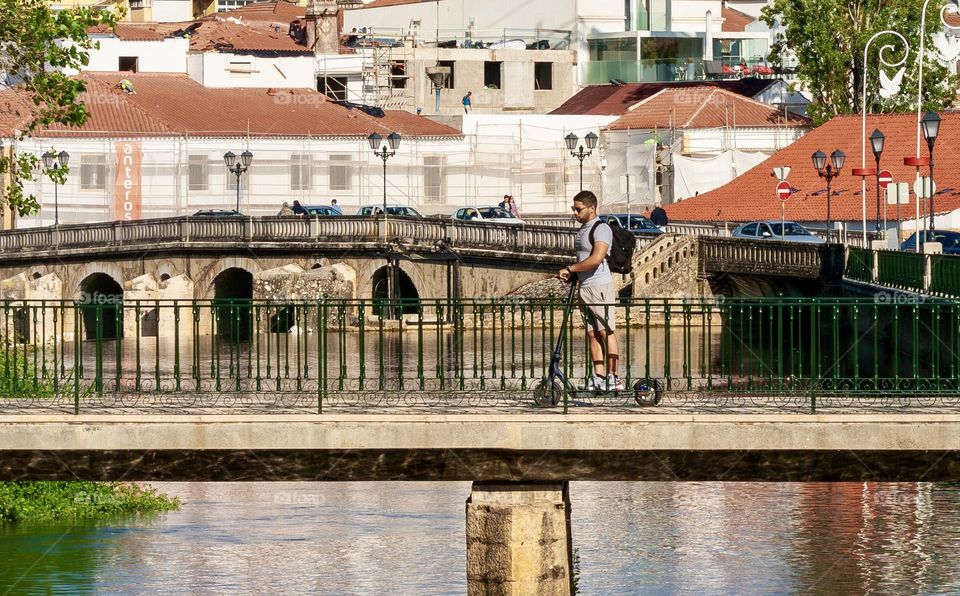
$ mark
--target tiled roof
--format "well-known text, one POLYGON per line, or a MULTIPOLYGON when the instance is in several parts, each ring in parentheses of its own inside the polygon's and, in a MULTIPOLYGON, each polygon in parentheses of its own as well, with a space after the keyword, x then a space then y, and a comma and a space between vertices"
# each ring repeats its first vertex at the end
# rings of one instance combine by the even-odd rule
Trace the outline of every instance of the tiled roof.
POLYGON ((246 21, 259 21, 285 23, 304 18, 306 10, 303 6, 283 0, 274 0, 267 2, 254 2, 230 11, 217 13, 218 16, 240 18, 246 21))
POLYGON ((289 35, 289 22, 258 19, 243 20, 218 13, 197 21, 177 23, 118 23, 113 31, 102 26, 87 30, 92 34, 112 34, 125 41, 159 41, 165 38, 189 36, 189 51, 202 52, 215 51, 313 53, 289 35))
POLYGON ((650 129, 661 128, 700 129, 717 128, 734 124, 739 127, 810 126, 811 120, 788 112, 785 117, 783 111, 741 95, 718 88, 702 87, 667 88, 638 104, 630 111, 608 126, 608 130, 650 129))
POLYGON ((721 15, 724 19, 721 30, 724 32, 744 32, 746 26, 755 21, 753 17, 747 14, 729 7, 723 6, 721 11, 721 15))
MULTIPOLYGON (((776 181, 772 176, 773 167, 792 166, 788 180, 794 189, 794 195, 786 202, 786 219, 798 221, 826 221, 825 181, 818 177, 810 158, 815 151, 822 150, 828 155, 838 148, 846 153, 846 161, 840 175, 832 181, 831 218, 837 221, 860 221, 862 217, 861 178, 852 176, 851 169, 861 167, 861 118, 857 116, 843 116, 835 118, 809 133, 757 166, 720 188, 664 207, 672 221, 727 221, 734 222, 780 218, 781 203, 775 196, 776 181)), ((891 171, 894 181, 914 183, 916 168, 903 165, 903 157, 916 155, 917 120, 915 114, 869 115, 867 121, 867 136, 876 128, 882 130, 886 139, 880 168, 891 171)), ((938 213, 960 209, 960 171, 949 164, 949 157, 960 152, 960 113, 942 113, 943 118, 935 148, 935 157, 942 165, 935 168, 936 195, 935 206, 938 213)), ((867 221, 875 221, 876 186, 873 177, 868 177, 866 188, 867 221)), ((913 217, 915 207, 912 198, 910 205, 900 205, 904 217, 913 217)), ((868 137, 866 145, 866 165, 873 168, 874 160, 868 137)), ((887 208, 888 219, 894 219, 895 205, 887 208)), ((921 139, 921 156, 927 155, 926 143, 921 139)))
MULTIPOLYGON (((216 137, 257 136, 334 136, 365 137, 375 131, 386 137, 393 130, 404 136, 423 137, 458 137, 462 134, 455 129, 407 112, 386 110, 378 117, 358 108, 346 107, 331 101, 318 92, 310 89, 278 90, 259 88, 206 88, 182 74, 154 73, 87 73, 80 75, 87 87, 84 101, 90 111, 90 118, 81 130, 57 125, 34 135, 69 137, 141 137, 185 135, 216 137), (135 94, 126 94, 115 86, 122 77, 132 82, 135 94)), ((26 111, 19 119, 8 117, 4 109, 3 132, 5 136, 30 118, 26 111)), ((15 105, 19 102, 12 89, 0 93, 0 106, 15 105)))
POLYGON ((551 113, 558 115, 621 115, 627 112, 630 107, 667 88, 688 89, 692 87, 702 87, 721 88, 746 97, 755 97, 775 81, 770 79, 762 79, 751 77, 742 79, 734 80, 696 81, 665 83, 629 83, 621 85, 591 85, 580 91, 551 113))

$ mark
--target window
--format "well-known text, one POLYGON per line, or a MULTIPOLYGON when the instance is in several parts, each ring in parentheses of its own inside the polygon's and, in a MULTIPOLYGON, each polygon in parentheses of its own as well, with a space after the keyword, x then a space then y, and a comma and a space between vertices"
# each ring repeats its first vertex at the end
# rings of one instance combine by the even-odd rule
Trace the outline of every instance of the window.
POLYGON ((391 88, 400 89, 406 88, 407 79, 406 70, 406 62, 402 61, 392 61, 390 64, 390 84, 391 88))
POLYGON ((758 227, 758 224, 754 223, 744 226, 741 230, 741 234, 749 236, 756 236, 758 227))
POLYGON ((86 154, 81 156, 80 161, 80 186, 81 190, 101 190, 105 188, 106 168, 104 155, 94 155, 86 154))
POLYGON ((311 159, 310 155, 302 154, 292 154, 290 166, 290 190, 310 190, 312 186, 312 176, 311 159))
POLYGON ((332 99, 339 101, 345 101, 348 99, 347 94, 347 77, 318 77, 318 83, 317 90, 332 99))
POLYGON ((220 12, 228 11, 236 9, 251 3, 255 0, 217 0, 217 11, 220 12))
POLYGON ((208 174, 209 163, 206 155, 190 155, 188 158, 188 189, 192 191, 205 191, 209 189, 208 174))
POLYGON ((424 201, 430 203, 444 203, 446 198, 446 157, 442 156, 424 156, 424 201))
POLYGON ((331 191, 347 191, 352 190, 353 172, 353 156, 348 154, 343 155, 331 155, 329 165, 329 187, 331 191))
POLYGON ((230 61, 227 68, 231 78, 250 78, 253 72, 253 66, 251 61, 230 61))
MULTIPOLYGON (((226 187, 228 190, 235 191, 237 188, 237 178, 235 174, 231 171, 226 171, 226 187)), ((249 176, 249 171, 240 175, 243 177, 249 176)), ((243 183, 246 184, 248 180, 244 180, 243 183)))
POLYGON ((118 70, 121 71, 134 72, 138 72, 138 57, 134 56, 120 56, 118 59, 118 70))
POLYGON ((553 88, 552 81, 552 77, 553 63, 549 62, 536 62, 534 74, 535 80, 535 90, 550 90, 553 88))
POLYGON ((563 183, 561 171, 561 164, 557 161, 545 161, 544 184, 544 193, 548 196, 559 196, 563 191, 563 183))
POLYGON ((444 61, 442 60, 438 62, 437 66, 450 68, 450 70, 443 87, 445 89, 455 89, 455 61, 444 61))
POLYGON ((484 64, 484 87, 492 89, 502 89, 502 77, 503 63, 498 61, 497 62, 487 61, 484 64))

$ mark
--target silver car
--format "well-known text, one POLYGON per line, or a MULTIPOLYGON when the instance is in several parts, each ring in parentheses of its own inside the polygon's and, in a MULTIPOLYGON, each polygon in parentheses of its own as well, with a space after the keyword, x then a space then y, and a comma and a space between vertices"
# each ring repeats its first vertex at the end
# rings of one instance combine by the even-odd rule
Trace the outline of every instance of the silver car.
POLYGON ((731 237, 751 239, 766 239, 820 244, 825 243, 825 239, 814 235, 801 225, 793 221, 768 220, 744 223, 733 230, 731 237))

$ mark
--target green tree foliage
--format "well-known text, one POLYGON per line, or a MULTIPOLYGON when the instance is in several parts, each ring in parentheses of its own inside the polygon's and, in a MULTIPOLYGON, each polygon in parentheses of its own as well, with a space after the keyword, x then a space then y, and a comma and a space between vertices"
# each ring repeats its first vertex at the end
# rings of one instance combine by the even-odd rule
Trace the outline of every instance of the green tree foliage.
POLYGON ((61 481, 9 481, 0 483, 0 523, 47 522, 66 520, 109 518, 113 516, 167 511, 179 509, 180 499, 165 496, 154 489, 133 483, 113 482, 61 481))
MULTIPOLYGON (((18 138, 22 140, 39 127, 55 124, 82 126, 88 117, 88 110, 78 98, 85 88, 81 80, 67 76, 64 71, 77 70, 88 63, 88 52, 99 45, 86 34, 90 27, 115 25, 116 17, 111 12, 80 8, 59 11, 53 10, 47 0, 0 0, 0 84, 4 78, 17 89, 16 97, 8 96, 0 107, 12 119, 24 119, 18 138)), ((14 158, 3 156, 0 160, 0 174, 11 172, 11 181, 4 189, 5 207, 13 209, 21 216, 36 212, 39 208, 36 197, 24 194, 23 184, 42 174, 38 156, 18 153, 14 158)), ((61 169, 51 175, 63 182, 67 170, 61 169)))
MULTIPOLYGON (((797 63, 797 76, 813 97, 809 112, 816 126, 839 114, 860 113, 863 76, 867 73, 867 108, 869 112, 915 111, 918 75, 918 54, 923 0, 775 0, 763 10, 761 19, 772 28, 779 26, 779 32, 770 53, 771 62, 785 64, 795 59, 797 63), (881 36, 871 44, 865 70, 863 60, 864 47, 875 33, 888 29, 899 32, 908 40, 910 47, 900 93, 888 99, 880 98, 878 77, 879 53, 886 44, 895 48, 884 53, 889 63, 903 59, 904 46, 892 35, 881 36)), ((932 35, 943 28, 939 11, 943 3, 934 1, 929 4, 926 20, 926 49, 922 101, 924 110, 941 110, 956 98, 956 78, 937 62, 931 43, 932 35)), ((898 69, 887 68, 887 75, 893 77, 898 69)))

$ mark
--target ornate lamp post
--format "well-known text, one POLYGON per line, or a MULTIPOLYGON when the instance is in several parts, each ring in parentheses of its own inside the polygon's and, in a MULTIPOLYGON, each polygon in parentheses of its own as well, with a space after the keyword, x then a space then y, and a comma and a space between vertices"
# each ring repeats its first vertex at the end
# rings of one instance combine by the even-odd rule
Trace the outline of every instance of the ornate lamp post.
POLYGON ((934 184, 933 179, 934 161, 933 152, 936 139, 938 135, 941 118, 937 112, 926 112, 921 121, 924 136, 927 142, 929 154, 929 170, 930 186, 929 209, 929 229, 933 231, 935 214, 934 205, 934 184))
POLYGON ((831 163, 827 163, 827 157, 823 152, 819 150, 812 155, 812 160, 819 177, 826 179, 827 202, 827 237, 828 243, 831 239, 832 235, 831 202, 831 181, 839 175, 845 160, 845 154, 837 148, 830 156, 831 163))
POLYGON ((585 152, 583 144, 578 146, 579 139, 577 135, 573 133, 568 134, 565 138, 566 147, 572 156, 578 158, 579 162, 580 186, 580 190, 583 191, 583 162, 585 158, 591 155, 593 150, 596 146, 599 138, 594 132, 590 132, 585 137, 587 149, 585 152))
POLYGON ((252 162, 253 155, 250 151, 246 150, 241 153, 239 161, 234 153, 229 151, 223 155, 226 168, 235 175, 237 180, 236 189, 236 210, 238 214, 240 210, 241 176, 248 170, 252 162))
MULTIPOLYGON (((904 36, 893 30, 883 30, 873 35, 865 44, 863 56, 863 76, 861 105, 862 109, 861 152, 861 166, 852 170, 853 175, 861 177, 862 218, 863 244, 867 246, 866 199, 866 185, 865 181, 867 176, 877 176, 879 168, 879 158, 875 149, 874 151, 877 161, 877 169, 866 168, 866 144, 867 82, 869 71, 867 67, 869 49, 874 40, 884 35, 892 35, 899 39, 905 49, 903 56, 899 61, 891 62, 886 57, 886 53, 895 49, 894 45, 883 45, 879 51, 879 80, 881 87, 879 93, 882 98, 889 98, 899 93, 900 86, 905 70, 905 64, 909 54, 909 45, 904 36), (882 67, 901 67, 891 80, 882 67)), ((879 231, 879 212, 877 216, 877 228, 879 231)), ((879 186, 877 192, 879 210, 879 186)))
POLYGON ((875 229, 878 234, 878 238, 883 238, 885 234, 881 229, 880 212, 881 208, 880 187, 880 162, 885 140, 885 136, 879 129, 875 129, 870 137, 871 146, 875 159, 876 202, 875 229))
POLYGON ((51 173, 60 169, 68 166, 70 156, 65 150, 58 153, 51 151, 47 151, 42 156, 42 161, 46 172, 54 184, 55 200, 55 219, 54 226, 59 226, 58 205, 58 196, 59 176, 51 175, 51 173))
POLYGON ((383 163, 383 205, 382 209, 383 213, 384 221, 383 233, 384 241, 386 240, 387 214, 387 162, 388 158, 394 156, 401 142, 401 135, 393 131, 387 138, 388 145, 390 150, 388 152, 387 145, 383 144, 381 135, 374 133, 370 134, 367 139, 370 147, 373 151, 374 155, 381 158, 383 163))

